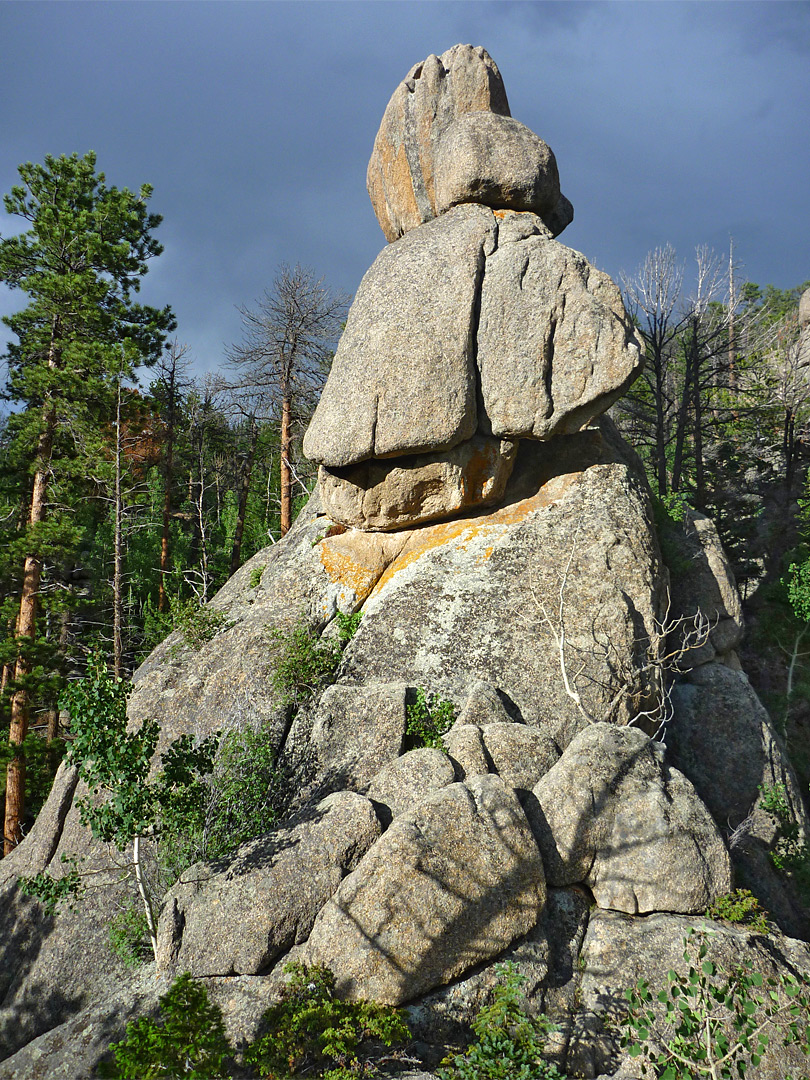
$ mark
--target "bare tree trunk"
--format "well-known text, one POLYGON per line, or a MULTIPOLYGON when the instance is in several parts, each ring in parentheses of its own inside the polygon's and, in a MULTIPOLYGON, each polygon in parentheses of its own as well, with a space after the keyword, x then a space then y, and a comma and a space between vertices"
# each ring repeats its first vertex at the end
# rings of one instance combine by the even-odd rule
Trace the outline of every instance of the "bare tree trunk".
MULTIPOLYGON (((22 745, 28 733, 29 707, 29 694, 24 685, 18 687, 12 696, 9 741, 17 749, 7 768, 7 778, 4 833, 4 854, 9 854, 22 838, 21 828, 24 817, 25 760, 22 745)), ((38 598, 42 571, 42 560, 36 555, 28 555, 25 561, 17 627, 18 637, 33 640, 35 636, 38 598)), ((55 413, 50 407, 44 416, 44 429, 40 437, 38 449, 39 467, 35 473, 29 524, 34 527, 44 519, 47 484, 46 466, 50 458, 55 430, 55 413)), ((20 652, 15 665, 14 681, 21 684, 31 672, 30 659, 20 652)))
POLYGON ((248 497, 258 436, 258 428, 253 418, 251 418, 250 442, 240 481, 240 489, 236 523, 230 565, 230 575, 234 574, 241 564, 241 548, 244 530, 248 497))
POLYGON ((282 404, 281 431, 281 459, 280 463, 281 511, 280 532, 283 537, 289 530, 291 526, 292 510, 292 475, 290 465, 291 427, 291 403, 289 395, 285 393, 282 404))
POLYGON ((123 574, 123 538, 122 521, 123 515, 122 472, 121 395, 121 384, 119 379, 117 391, 116 412, 115 480, 114 499, 114 556, 113 579, 113 665, 114 673, 117 678, 123 678, 123 636, 122 632, 123 612, 122 582, 123 574))

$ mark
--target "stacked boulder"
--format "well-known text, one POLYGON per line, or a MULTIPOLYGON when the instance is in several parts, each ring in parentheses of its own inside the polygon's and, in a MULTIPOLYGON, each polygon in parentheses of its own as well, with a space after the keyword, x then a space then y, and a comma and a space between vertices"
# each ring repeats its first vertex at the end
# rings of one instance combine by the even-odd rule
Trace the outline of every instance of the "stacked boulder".
MULTIPOLYGON (((785 932, 808 938, 806 914, 769 859, 775 827, 761 806, 762 786, 780 784, 804 837, 807 818, 782 744, 739 667, 742 606, 716 531, 708 517, 691 512, 666 543, 678 552, 674 582, 662 558, 642 464, 603 413, 639 371, 640 353, 615 284, 554 238, 572 218, 549 147, 510 117, 500 74, 485 50, 460 45, 413 68, 390 99, 369 166, 369 193, 389 244, 363 279, 304 448, 320 464, 318 488, 286 537, 242 566, 211 603, 225 615, 223 630, 195 651, 171 634, 135 673, 129 721, 159 717, 163 742, 251 722, 301 771, 295 814, 227 859, 188 868, 164 897, 159 921, 157 978, 133 978, 106 948, 106 925, 124 896, 113 889, 54 919, 19 892, 15 881, 78 853, 117 879, 115 863, 78 820, 76 768, 61 770, 32 834, 0 865, 0 937, 7 953, 0 977, 0 1076, 88 1076, 129 1017, 151 1009, 176 972, 191 971, 222 1009, 232 1042, 253 1039, 291 960, 328 965, 342 995, 407 1006, 423 1063, 432 1068, 492 993, 498 960, 510 959, 525 978, 530 1005, 558 1022, 548 1046, 568 1076, 637 1075, 618 1045, 624 991, 642 977, 656 987, 678 963, 689 931, 711 935, 722 965, 810 974, 810 949, 776 931, 767 938, 702 917, 714 899, 741 883, 755 890, 785 932), (337 629, 337 613, 363 613, 333 683, 293 716, 274 688, 269 642, 304 618, 327 637, 337 629), (453 702, 456 717, 440 748, 415 745, 408 712, 434 694, 453 702)), ((800 1073, 800 1053, 773 1038, 752 1080, 800 1073)))
POLYGON ((304 453, 320 465, 320 486, 325 511, 338 522, 361 529, 387 531, 450 517, 501 501, 514 464, 518 439, 546 440, 579 430, 610 406, 640 371, 640 353, 616 285, 578 253, 553 240, 574 216, 569 202, 561 195, 556 160, 545 142, 511 117, 499 71, 485 50, 460 45, 413 68, 389 101, 369 165, 368 187, 377 217, 391 246, 383 251, 362 280, 321 399, 304 440, 304 453))

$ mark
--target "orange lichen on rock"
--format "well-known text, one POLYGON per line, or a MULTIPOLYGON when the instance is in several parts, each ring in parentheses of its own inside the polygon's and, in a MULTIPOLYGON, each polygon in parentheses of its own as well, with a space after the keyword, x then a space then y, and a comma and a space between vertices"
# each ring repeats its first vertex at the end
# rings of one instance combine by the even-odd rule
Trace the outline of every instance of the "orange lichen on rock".
MULTIPOLYGON (((454 543, 462 549, 475 539, 494 532, 494 539, 507 528, 523 521, 533 512, 545 508, 562 499, 571 486, 578 481, 580 474, 564 474, 551 479, 532 496, 507 505, 489 513, 421 527, 410 532, 398 556, 392 559, 372 589, 375 596, 394 576, 429 552, 454 543)), ((484 549, 484 561, 491 556, 495 546, 494 542, 484 549)))
POLYGON ((411 533, 407 532, 392 534, 367 533, 352 529, 325 538, 319 545, 322 564, 331 581, 351 589, 361 604, 366 599, 390 562, 398 556, 411 533))

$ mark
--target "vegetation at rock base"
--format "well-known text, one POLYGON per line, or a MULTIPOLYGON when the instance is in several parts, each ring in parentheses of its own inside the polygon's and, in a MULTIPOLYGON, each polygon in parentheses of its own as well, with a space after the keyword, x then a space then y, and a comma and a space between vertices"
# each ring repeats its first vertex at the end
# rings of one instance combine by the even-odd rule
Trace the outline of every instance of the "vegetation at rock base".
POLYGON ((807 838, 803 837, 794 813, 789 804, 785 785, 781 783, 771 785, 762 785, 760 801, 761 808, 770 814, 778 827, 778 834, 776 842, 770 853, 771 860, 777 869, 793 877, 800 891, 810 906, 810 849, 807 838))
POLYGON ((531 1017, 525 1011, 521 987, 525 980, 511 962, 496 966, 499 980, 492 994, 492 1002, 480 1010, 471 1026, 476 1038, 462 1054, 454 1054, 445 1059, 437 1074, 440 1080, 559 1080, 564 1076, 555 1065, 543 1058, 546 1037, 554 1026, 543 1016, 531 1017))
POLYGON ((414 700, 406 705, 406 733, 416 747, 437 748, 446 752, 442 737, 449 731, 455 721, 455 706, 451 701, 441 698, 436 694, 428 693, 422 688, 416 688, 414 700))
POLYGON ((227 1038, 221 1010, 210 1002, 205 987, 186 973, 175 980, 168 992, 159 998, 160 1019, 144 1017, 128 1022, 125 1039, 111 1046, 113 1061, 103 1061, 98 1067, 98 1075, 116 1080, 153 1080, 186 1077, 190 1080, 208 1080, 229 1075, 227 1064, 233 1056, 233 1050, 227 1038))
POLYGON ((758 1067, 776 1031, 784 1045, 797 1045, 805 1055, 810 1054, 810 984, 783 973, 773 978, 740 967, 726 973, 710 956, 710 936, 692 931, 684 941, 683 961, 689 966, 684 972, 670 970, 665 986, 657 994, 644 978, 625 993, 629 1006, 622 1043, 633 1057, 643 1060, 645 1075, 660 1080, 698 1080, 701 1076, 714 1080, 743 1080, 751 1067, 758 1067))
POLYGON ((375 1076, 373 1064, 368 1058, 369 1043, 378 1042, 389 1048, 410 1040, 410 1032, 401 1014, 395 1009, 368 1001, 347 1002, 336 996, 334 975, 327 968, 290 962, 283 970, 291 976, 282 993, 281 1000, 264 1014, 263 1023, 267 1030, 246 1052, 245 1058, 264 1080, 292 1080, 297 1077, 318 1076, 330 1080, 351 1080, 359 1075, 375 1076))

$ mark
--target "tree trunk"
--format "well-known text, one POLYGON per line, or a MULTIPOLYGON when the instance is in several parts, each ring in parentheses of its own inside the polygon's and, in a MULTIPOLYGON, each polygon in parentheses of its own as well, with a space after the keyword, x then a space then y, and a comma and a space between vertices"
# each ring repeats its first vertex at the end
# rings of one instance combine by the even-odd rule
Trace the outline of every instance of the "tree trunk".
POLYGON ((124 511, 122 490, 121 409, 121 384, 119 379, 117 391, 116 414, 115 480, 114 501, 114 556, 113 579, 113 665, 114 673, 117 678, 123 678, 123 633, 122 629, 123 613, 122 581, 123 575, 123 539, 122 520, 124 511))
POLYGON ((292 508, 292 475, 290 465, 291 427, 291 403, 289 395, 285 393, 282 404, 281 433, 281 444, 280 448, 281 456, 280 469, 281 491, 281 511, 280 532, 283 537, 288 532, 291 526, 292 508))
POLYGON ((167 422, 167 432, 164 468, 164 491, 160 564, 160 575, 158 601, 158 610, 161 614, 166 611, 168 606, 168 600, 166 588, 166 581, 169 570, 169 545, 171 514, 171 493, 173 470, 174 416, 174 397, 172 389, 167 422))
POLYGON ((240 480, 240 489, 236 523, 230 565, 230 575, 234 574, 241 564, 241 550, 248 498, 256 447, 258 439, 258 428, 252 417, 249 447, 240 480))

